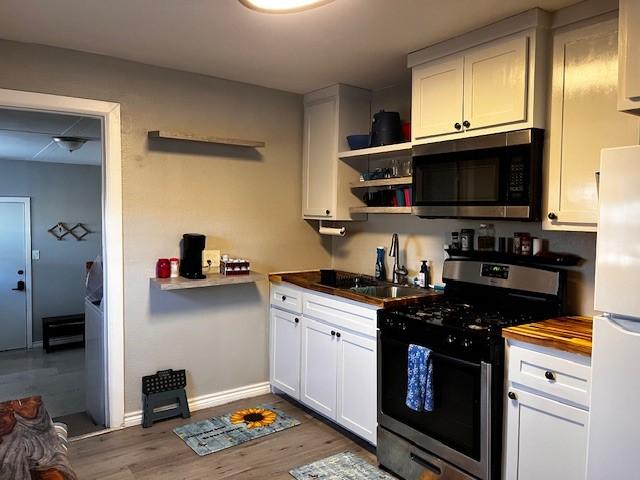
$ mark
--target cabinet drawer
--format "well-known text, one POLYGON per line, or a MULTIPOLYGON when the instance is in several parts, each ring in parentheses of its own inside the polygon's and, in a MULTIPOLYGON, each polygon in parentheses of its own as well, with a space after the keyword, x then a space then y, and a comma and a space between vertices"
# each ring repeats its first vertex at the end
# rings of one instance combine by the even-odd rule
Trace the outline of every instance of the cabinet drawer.
POLYGON ((302 313, 302 290, 281 284, 272 283, 270 287, 270 305, 295 313, 300 314, 302 313))
POLYGON ((523 385, 560 399, 563 399, 588 408, 590 392, 590 367, 575 361, 513 345, 509 348, 509 369, 508 373, 509 379, 512 383, 523 385))
POLYGON ((372 337, 376 337, 376 330, 377 308, 358 305, 345 300, 336 300, 322 296, 305 292, 303 296, 303 311, 305 316, 321 320, 330 323, 339 328, 346 328, 358 333, 372 337))

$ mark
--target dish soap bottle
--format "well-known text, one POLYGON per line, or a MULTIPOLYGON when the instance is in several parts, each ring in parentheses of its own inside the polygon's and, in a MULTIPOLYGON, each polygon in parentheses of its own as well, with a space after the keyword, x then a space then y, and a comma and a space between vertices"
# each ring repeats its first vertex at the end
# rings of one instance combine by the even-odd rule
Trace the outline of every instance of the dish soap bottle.
POLYGON ((386 274, 384 260, 385 256, 384 247, 377 247, 376 250, 375 279, 381 281, 386 281, 386 274))
POLYGON ((419 286, 422 288, 427 288, 429 284, 429 273, 428 260, 421 260, 422 263, 419 274, 418 279, 419 286))

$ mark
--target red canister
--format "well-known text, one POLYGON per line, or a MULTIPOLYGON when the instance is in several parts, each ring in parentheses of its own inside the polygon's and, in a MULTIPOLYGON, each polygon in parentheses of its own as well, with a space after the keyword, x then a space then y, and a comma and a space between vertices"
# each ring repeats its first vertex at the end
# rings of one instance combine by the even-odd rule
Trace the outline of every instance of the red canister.
POLYGON ((157 260, 156 269, 156 276, 159 278, 169 278, 171 273, 171 266, 169 258, 161 258, 157 260))

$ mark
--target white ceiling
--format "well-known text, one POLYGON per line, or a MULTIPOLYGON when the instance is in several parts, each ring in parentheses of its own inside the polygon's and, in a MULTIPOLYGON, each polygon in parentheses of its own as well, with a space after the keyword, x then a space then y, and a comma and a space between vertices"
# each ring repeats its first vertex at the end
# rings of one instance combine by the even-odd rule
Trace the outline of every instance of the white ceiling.
POLYGON ((0 109, 0 160, 17 160, 72 164, 100 165, 102 156, 101 141, 101 125, 99 119, 68 115, 40 112, 0 109), (89 140, 80 149, 70 152, 61 148, 53 142, 52 137, 61 135, 82 137, 89 140))
POLYGON ((90 52, 302 93, 340 82, 377 90, 406 79, 406 54, 413 51, 534 7, 553 10, 578 2, 570 0, 338 0, 313 10, 288 14, 259 13, 248 9, 235 0, 1 0, 0 5, 0 36, 7 39, 51 45, 90 52))

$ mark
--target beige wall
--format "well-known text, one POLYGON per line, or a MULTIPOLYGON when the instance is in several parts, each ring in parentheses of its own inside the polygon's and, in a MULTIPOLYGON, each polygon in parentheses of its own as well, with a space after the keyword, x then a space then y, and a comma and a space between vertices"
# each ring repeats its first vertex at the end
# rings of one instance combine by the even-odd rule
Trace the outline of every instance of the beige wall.
POLYGON ((267 284, 199 289, 195 291, 159 292, 149 286, 156 258, 177 255, 181 233, 196 232, 207 234, 207 246, 250 259, 258 272, 329 266, 331 241, 318 237, 313 225, 301 220, 301 152, 302 104, 300 96, 269 89, 61 49, 0 41, 0 87, 111 101, 121 103, 123 164, 126 412, 141 409, 140 377, 163 368, 186 368, 189 372, 189 396, 198 396, 267 380, 267 284), (184 143, 148 144, 146 132, 155 128, 263 140, 268 145, 255 153, 237 148, 184 143))
MULTIPOLYGON (((369 221, 349 224, 347 237, 333 239, 333 262, 335 268, 372 274, 374 270, 376 246, 384 246, 388 250, 392 233, 398 232, 402 258, 412 276, 417 275, 421 259, 430 259, 433 263, 433 278, 437 281, 441 281, 442 263, 445 257, 443 245, 450 242, 450 232, 464 228, 479 228, 479 221, 439 220, 420 219, 410 215, 369 215, 369 221)), ((529 231, 532 235, 549 240, 551 251, 574 253, 586 259, 580 266, 570 269, 568 276, 567 295, 567 308, 569 313, 589 315, 593 313, 593 295, 595 268, 595 234, 588 233, 554 232, 542 231, 540 223, 500 222, 496 224, 496 236, 512 236, 514 231, 529 231)), ((403 119, 410 118, 411 86, 409 82, 374 92, 372 100, 372 112, 382 109, 389 111, 399 111, 403 119)), ((387 258, 387 271, 390 276, 392 258, 387 258)))

